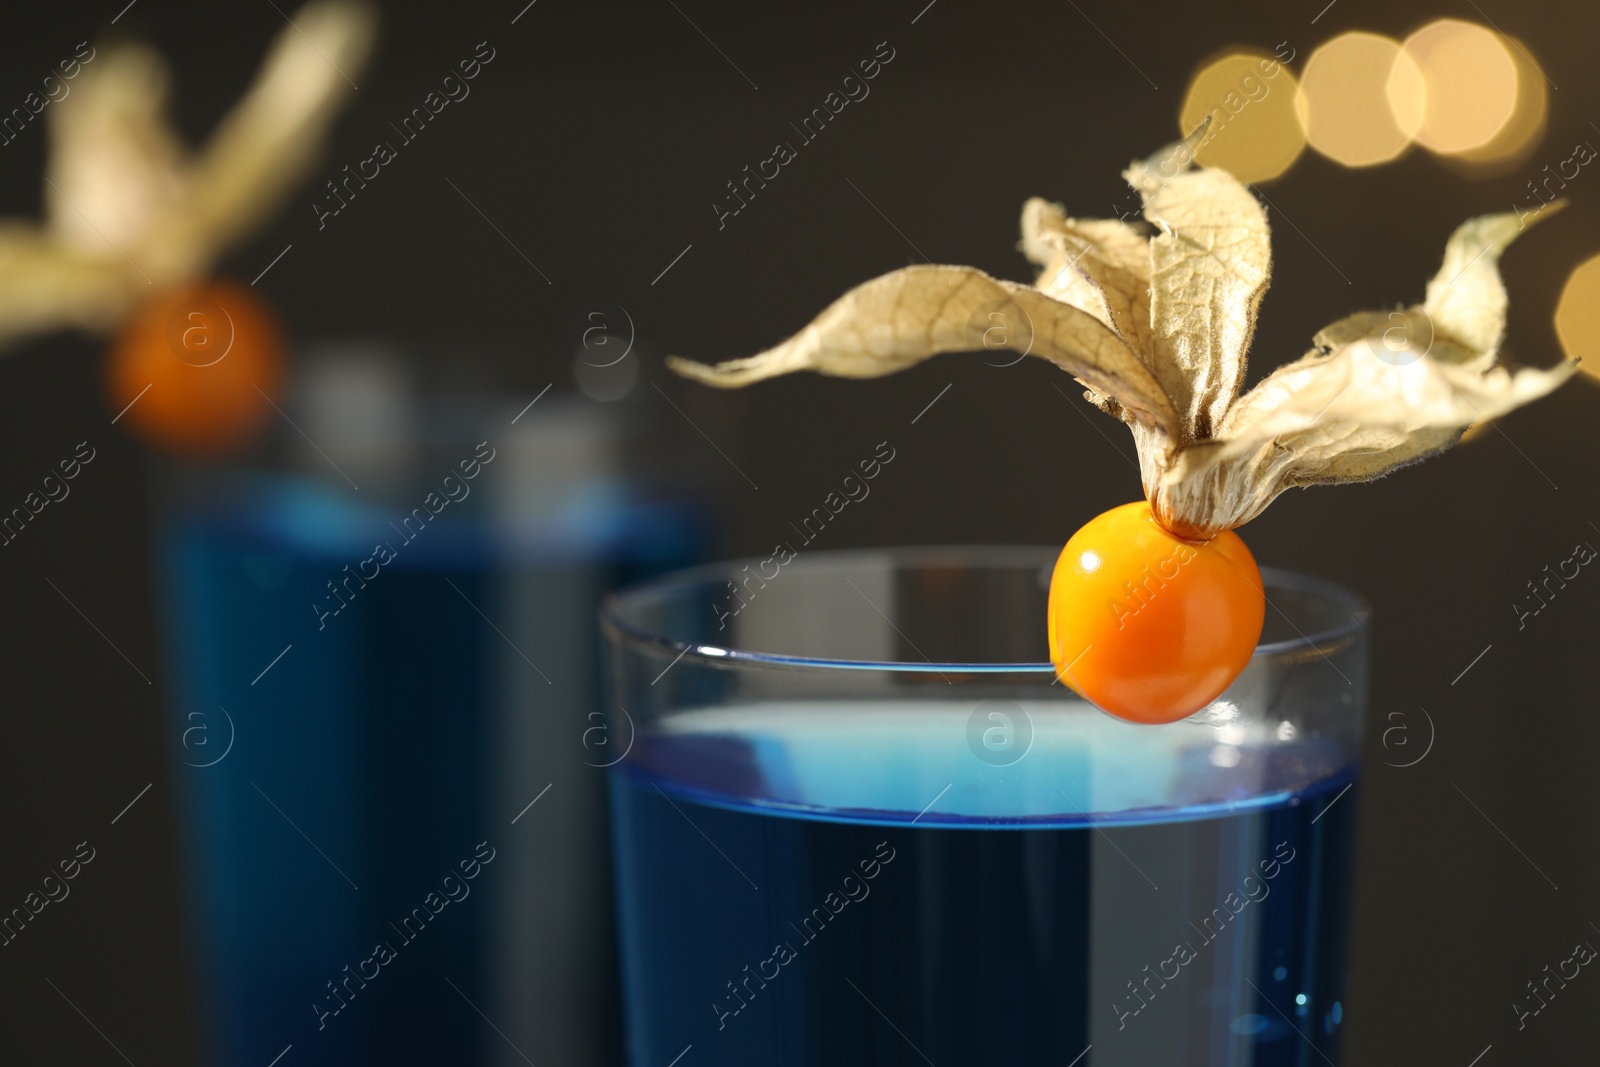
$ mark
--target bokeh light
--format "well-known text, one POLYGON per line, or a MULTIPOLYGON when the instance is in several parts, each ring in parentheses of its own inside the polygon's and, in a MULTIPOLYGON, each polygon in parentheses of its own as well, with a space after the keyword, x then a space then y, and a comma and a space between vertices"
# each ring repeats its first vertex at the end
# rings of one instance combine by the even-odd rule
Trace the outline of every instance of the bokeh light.
POLYGON ((1414 61, 1396 40, 1375 34, 1357 31, 1338 35, 1317 48, 1307 59, 1295 105, 1310 146, 1344 166, 1363 167, 1392 161, 1406 149, 1424 117, 1423 77, 1414 61))
POLYGON ((1209 115, 1213 126, 1195 154, 1199 164, 1224 168, 1244 182, 1273 180, 1288 170, 1304 151, 1306 138, 1294 104, 1299 84, 1293 74, 1275 59, 1262 53, 1234 51, 1203 65, 1192 78, 1179 115, 1180 133, 1188 134, 1209 115))
POLYGON ((1475 177, 1487 177, 1509 172, 1521 164, 1542 138, 1548 119, 1548 92, 1545 74, 1525 45, 1515 38, 1505 38, 1516 70, 1516 103, 1509 119, 1496 135, 1483 145, 1444 158, 1448 161, 1464 164, 1462 168, 1475 177))
POLYGON ((1565 284, 1555 312, 1555 328, 1566 357, 1581 360, 1580 369, 1600 379, 1600 254, 1576 267, 1565 284))
MULTIPOLYGON (((1404 51, 1421 73, 1425 106, 1413 138, 1432 151, 1443 154, 1461 153, 1488 145, 1508 126, 1517 108, 1519 89, 1518 71, 1512 50, 1500 36, 1482 25, 1454 19, 1440 19, 1412 33, 1403 44, 1404 51)), ((1391 87, 1395 111, 1402 116, 1415 104, 1411 87, 1398 80, 1391 87)))

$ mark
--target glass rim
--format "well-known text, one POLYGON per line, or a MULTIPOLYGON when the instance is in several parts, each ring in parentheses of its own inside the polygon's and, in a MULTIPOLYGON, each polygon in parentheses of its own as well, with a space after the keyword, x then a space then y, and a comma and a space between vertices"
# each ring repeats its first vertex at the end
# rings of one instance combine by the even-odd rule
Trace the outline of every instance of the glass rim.
MULTIPOLYGON (((751 651, 666 636, 629 622, 623 614, 628 605, 645 596, 723 580, 764 557, 745 557, 687 567, 605 594, 599 612, 602 629, 633 646, 676 652, 676 660, 690 658, 706 663, 734 663, 756 667, 925 673, 996 674, 1055 673, 1052 663, 984 663, 857 660, 751 651)), ((1052 565, 1062 550, 1045 546, 1006 545, 900 546, 815 551, 784 566, 807 571, 837 570, 847 562, 889 557, 898 568, 918 560, 947 561, 956 557, 976 567, 994 568, 1006 564, 1041 567, 1052 565)), ((1368 626, 1373 611, 1364 596, 1331 581, 1280 568, 1260 567, 1264 588, 1300 591, 1320 595, 1340 605, 1349 616, 1345 623, 1288 639, 1257 644, 1251 660, 1307 650, 1357 634, 1368 626)))

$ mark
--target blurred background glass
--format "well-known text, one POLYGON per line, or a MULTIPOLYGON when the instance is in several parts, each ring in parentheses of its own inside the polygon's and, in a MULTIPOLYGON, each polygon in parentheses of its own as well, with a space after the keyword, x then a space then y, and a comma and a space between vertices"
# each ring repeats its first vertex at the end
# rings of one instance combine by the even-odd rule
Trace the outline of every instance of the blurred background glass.
POLYGON ((277 465, 167 472, 160 568, 172 692, 168 729, 178 735, 180 849, 206 1062, 249 1065, 295 1021, 316 1030, 299 1063, 500 1063, 508 1048, 480 1025, 479 1009, 517 1046, 563 1062, 607 1062, 620 1036, 597 1007, 615 1002, 602 772, 609 759, 599 698, 595 626, 581 622, 606 588, 699 558, 708 532, 702 508, 682 494, 651 493, 624 469, 625 428, 619 411, 552 396, 524 408, 512 397, 419 394, 400 356, 376 342, 320 345, 301 359, 301 387, 285 410, 296 426, 276 443, 277 465), (398 963, 447 978, 449 984, 395 981, 398 963), (396 1024, 426 1012, 433 1022, 420 1033, 396 1024))

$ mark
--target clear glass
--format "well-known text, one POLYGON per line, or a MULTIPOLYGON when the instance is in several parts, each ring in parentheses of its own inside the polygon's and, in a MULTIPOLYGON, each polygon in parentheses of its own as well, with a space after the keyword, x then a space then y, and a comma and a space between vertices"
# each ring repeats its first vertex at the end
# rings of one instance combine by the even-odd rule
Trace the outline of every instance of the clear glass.
POLYGON ((612 1064, 619 1058, 605 787, 581 741, 601 711, 600 641, 591 620, 604 590, 701 560, 709 523, 693 500, 659 491, 626 471, 620 413, 561 396, 432 395, 399 379, 396 364, 344 348, 301 362, 302 392, 282 403, 295 424, 248 468, 171 469, 158 540, 169 681, 168 725, 195 1013, 195 1062, 222 1067, 260 1067, 292 1043, 280 1067, 436 1064, 477 1067, 524 1062, 580 1064, 612 1064))
POLYGON ((1046 595, 1056 550, 1026 548, 931 548, 776 557, 696 569, 609 598, 603 610, 616 762, 610 778, 629 1054, 635 1067, 666 1067, 691 1046, 694 1066, 897 1064, 1262 1065, 1338 1062, 1343 1018, 1350 863, 1366 678, 1368 610, 1358 597, 1318 580, 1265 570, 1269 610, 1263 640, 1247 669, 1222 697, 1192 718, 1166 726, 1133 725, 1103 714, 1057 682, 1046 658, 1046 595))

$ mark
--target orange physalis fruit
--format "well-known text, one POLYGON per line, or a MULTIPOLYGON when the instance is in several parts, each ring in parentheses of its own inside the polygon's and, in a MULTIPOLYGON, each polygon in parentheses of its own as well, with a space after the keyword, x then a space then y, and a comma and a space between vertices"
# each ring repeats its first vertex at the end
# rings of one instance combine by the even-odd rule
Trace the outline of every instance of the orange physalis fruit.
POLYGON ((1197 712, 1221 694, 1248 663, 1261 633, 1266 608, 1262 580, 1253 556, 1238 535, 1227 530, 1204 542, 1177 538, 1156 521, 1147 501, 1116 507, 1091 520, 1069 539, 1055 566, 1050 589, 1048 626, 1050 657, 1062 681, 1104 711, 1130 721, 1151 724, 1174 722, 1197 712))
POLYGON ((274 412, 268 398, 275 398, 284 376, 283 334, 272 310, 247 287, 225 279, 212 279, 171 291, 146 303, 128 320, 110 352, 106 369, 110 403, 124 421, 149 442, 175 451, 208 454, 230 452, 249 442, 274 412))

